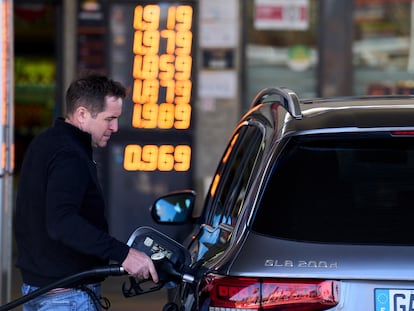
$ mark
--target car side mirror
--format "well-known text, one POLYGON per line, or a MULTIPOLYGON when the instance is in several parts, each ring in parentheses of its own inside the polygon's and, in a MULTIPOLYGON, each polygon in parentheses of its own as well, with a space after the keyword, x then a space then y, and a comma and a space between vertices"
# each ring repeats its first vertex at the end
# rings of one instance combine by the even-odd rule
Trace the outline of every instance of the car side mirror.
POLYGON ((157 199, 152 206, 150 211, 151 215, 155 222, 162 224, 180 224, 189 223, 192 219, 192 214, 194 207, 196 195, 194 191, 190 190, 183 191, 170 193, 157 199))

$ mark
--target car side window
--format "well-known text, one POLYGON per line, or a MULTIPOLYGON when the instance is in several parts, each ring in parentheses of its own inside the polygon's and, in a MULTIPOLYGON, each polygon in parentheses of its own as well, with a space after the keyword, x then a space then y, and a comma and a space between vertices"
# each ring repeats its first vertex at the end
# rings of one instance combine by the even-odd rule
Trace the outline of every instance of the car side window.
POLYGON ((258 127, 250 125, 245 125, 238 130, 233 137, 222 159, 221 163, 214 179, 215 184, 210 190, 212 211, 208 223, 211 227, 216 227, 221 224, 234 227, 241 210, 242 204, 250 176, 254 166, 255 161, 258 155, 263 136, 261 131, 258 127))
POLYGON ((222 252, 226 249, 236 222, 241 213, 245 194, 248 186, 250 177, 253 173, 255 164, 257 159, 260 154, 263 138, 263 132, 259 127, 245 124, 238 129, 233 136, 228 146, 214 177, 206 202, 205 208, 208 213, 205 224, 201 226, 194 250, 194 255, 197 261, 204 262, 222 252))

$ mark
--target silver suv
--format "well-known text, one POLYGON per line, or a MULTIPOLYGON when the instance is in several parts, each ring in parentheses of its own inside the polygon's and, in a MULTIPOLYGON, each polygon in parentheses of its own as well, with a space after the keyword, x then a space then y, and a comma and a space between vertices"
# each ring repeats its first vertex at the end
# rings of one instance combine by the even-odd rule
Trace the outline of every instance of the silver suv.
POLYGON ((192 220, 194 229, 185 244, 191 256, 190 269, 197 279, 194 284, 184 283, 178 286, 173 298, 181 310, 231 311, 246 310, 283 310, 406 311, 414 309, 414 97, 406 96, 370 97, 300 100, 292 90, 281 87, 264 89, 255 98, 250 109, 233 132, 205 199, 202 214, 199 218, 192 218, 194 193, 190 191, 169 194, 157 200, 151 210, 153 218, 160 223, 184 223, 192 220))

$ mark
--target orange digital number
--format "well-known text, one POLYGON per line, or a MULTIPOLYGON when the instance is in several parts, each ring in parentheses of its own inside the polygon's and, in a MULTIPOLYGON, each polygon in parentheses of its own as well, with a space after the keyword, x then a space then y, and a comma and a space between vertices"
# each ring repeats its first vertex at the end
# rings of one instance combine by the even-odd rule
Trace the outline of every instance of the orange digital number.
POLYGON ((173 30, 176 29, 177 31, 186 30, 190 30, 192 25, 192 20, 193 10, 191 6, 178 6, 177 8, 172 6, 168 9, 167 24, 167 29, 173 30))
POLYGON ((174 30, 162 30, 161 33, 161 37, 167 39, 166 50, 167 54, 174 54, 175 50, 176 40, 176 34, 174 30))
POLYGON ((177 31, 181 31, 190 30, 192 25, 192 20, 193 10, 191 6, 178 6, 176 10, 176 22, 177 20, 176 29, 177 31))
POLYGON ((142 147, 138 145, 126 145, 124 153, 124 169, 128 171, 153 171, 157 169, 158 153, 158 147, 155 145, 146 145, 142 147))
POLYGON ((162 129, 170 129, 174 127, 175 108, 174 104, 164 103, 160 104, 159 108, 158 121, 158 127, 162 129))
POLYGON ((152 129, 157 127, 158 121, 158 113, 159 107, 157 104, 145 103, 144 105, 143 103, 142 114, 142 127, 148 129, 152 129))
POLYGON ((158 161, 158 147, 155 145, 144 145, 142 148, 142 152, 141 156, 142 162, 142 170, 147 171, 154 171, 157 169, 158 161))
POLYGON ((162 171, 187 171, 190 169, 191 161, 191 147, 187 145, 178 145, 174 147, 173 145, 163 145, 159 146, 155 145, 145 145, 143 146, 132 144, 126 146, 124 152, 124 162, 123 166, 126 171, 153 171, 157 170, 162 171))
POLYGON ((133 73, 133 77, 136 79, 148 80, 149 79, 157 79, 159 71, 159 56, 157 55, 147 55, 143 56, 139 55, 134 56, 133 73))
POLYGON ((176 55, 189 55, 191 54, 192 42, 192 32, 190 31, 181 31, 176 33, 176 38, 175 43, 177 47, 175 51, 176 55))
POLYGON ((158 168, 161 171, 172 171, 174 168, 174 146, 170 145, 162 145, 159 147, 158 168))
POLYGON ((157 127, 158 117, 158 111, 159 107, 157 104, 151 103, 147 103, 143 104, 135 104, 133 110, 133 116, 132 125, 137 128, 141 128, 152 129, 157 127))
POLYGON ((159 25, 160 17, 160 7, 157 5, 146 5, 145 8, 144 8, 140 5, 135 8, 134 13, 134 29, 139 30, 154 30, 158 29, 159 25))
POLYGON ((167 23, 166 28, 170 30, 174 30, 175 29, 176 19, 176 8, 175 6, 171 6, 170 8, 169 6, 167 18, 167 23))
POLYGON ((189 80, 191 76, 192 58, 191 56, 178 56, 176 57, 175 66, 176 72, 175 76, 176 80, 189 80))
POLYGON ((160 82, 160 86, 166 88, 165 95, 165 101, 168 103, 172 103, 174 102, 175 94, 175 81, 173 80, 161 80, 160 82))
POLYGON ((157 103, 158 101, 159 87, 159 81, 157 80, 143 80, 136 79, 134 82, 133 92, 132 97, 133 102, 136 103, 157 103))
POLYGON ((191 92, 192 88, 192 82, 189 80, 186 80, 182 81, 176 81, 175 92, 176 96, 175 101, 176 104, 186 104, 190 103, 191 92))
POLYGON ((191 159, 191 147, 187 145, 179 145, 175 147, 174 157, 175 161, 174 169, 177 171, 188 171, 190 167, 191 159))
POLYGON ((174 78, 175 68, 174 63, 176 58, 172 55, 164 54, 160 56, 159 63, 159 71, 160 69, 159 78, 161 80, 171 80, 174 78))
POLYGON ((191 121, 191 105, 187 104, 179 104, 181 105, 176 105, 175 110, 175 117, 174 128, 179 129, 188 129, 190 125, 191 121))
POLYGON ((138 145, 127 145, 125 148, 124 153, 124 157, 123 166, 125 170, 130 171, 134 171, 141 170, 140 164, 141 152, 141 147, 138 145))
POLYGON ((133 46, 133 51, 135 54, 144 55, 150 54, 151 55, 156 55, 159 51, 160 33, 157 31, 135 31, 134 35, 133 46))
POLYGON ((137 128, 142 128, 151 129, 155 128, 168 129, 174 128, 179 129, 188 129, 191 122, 191 105, 185 104, 176 105, 169 103, 164 103, 159 105, 147 103, 143 104, 138 104, 134 104, 133 112, 132 125, 137 128))

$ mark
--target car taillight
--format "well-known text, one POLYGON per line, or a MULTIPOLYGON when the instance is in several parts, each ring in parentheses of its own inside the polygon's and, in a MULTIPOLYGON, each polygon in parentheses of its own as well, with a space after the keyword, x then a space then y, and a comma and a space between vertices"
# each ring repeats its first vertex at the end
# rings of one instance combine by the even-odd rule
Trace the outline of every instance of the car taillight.
POLYGON ((414 136, 414 131, 393 131, 390 133, 394 136, 414 136))
POLYGON ((326 310, 338 304, 339 282, 331 280, 303 280, 242 278, 230 277, 226 277, 210 274, 204 278, 202 285, 201 298, 201 304, 210 311, 219 311, 224 310, 229 311, 252 310, 299 310, 303 311, 308 310, 326 310))

